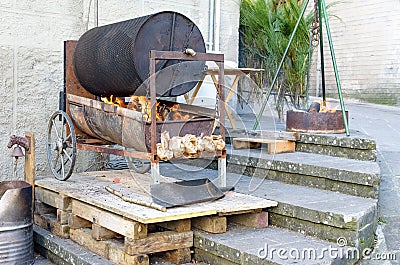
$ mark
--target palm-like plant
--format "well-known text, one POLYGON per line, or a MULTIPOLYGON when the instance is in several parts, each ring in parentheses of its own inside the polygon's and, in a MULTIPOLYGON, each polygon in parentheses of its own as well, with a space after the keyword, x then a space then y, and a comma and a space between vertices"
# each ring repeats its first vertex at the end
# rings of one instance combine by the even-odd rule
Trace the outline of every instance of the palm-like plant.
MULTIPOLYGON (((303 0, 288 0, 284 1, 274 0, 242 0, 241 4, 240 25, 241 40, 243 45, 242 62, 248 66, 263 68, 265 69, 263 78, 257 82, 266 86, 271 83, 283 55, 301 12, 303 4, 303 0)), ((305 79, 308 68, 309 44, 309 30, 314 17, 313 11, 308 14, 308 15, 302 18, 284 63, 277 83, 275 89, 275 105, 279 115, 282 113, 286 96, 289 96, 292 104, 298 108, 301 103, 300 98, 305 95, 305 79)))

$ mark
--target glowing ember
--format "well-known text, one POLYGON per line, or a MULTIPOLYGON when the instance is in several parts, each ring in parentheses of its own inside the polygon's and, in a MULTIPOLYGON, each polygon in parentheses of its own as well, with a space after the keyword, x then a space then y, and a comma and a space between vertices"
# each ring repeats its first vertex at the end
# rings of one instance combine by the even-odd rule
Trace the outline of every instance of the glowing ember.
POLYGON ((341 106, 337 105, 334 107, 328 102, 325 101, 325 105, 322 99, 321 100, 312 102, 309 107, 308 112, 319 112, 323 113, 330 112, 335 112, 341 108, 339 107, 341 106))
MULTIPOLYGON (((134 110, 142 113, 144 121, 150 121, 151 113, 151 101, 144 96, 133 96, 132 95, 127 105, 121 98, 111 95, 109 98, 105 97, 101 97, 101 99, 104 103, 113 105, 134 110)), ((156 121, 177 120, 186 120, 194 117, 188 113, 183 113, 183 112, 179 110, 180 106, 176 103, 171 106, 157 101, 156 104, 156 121)))

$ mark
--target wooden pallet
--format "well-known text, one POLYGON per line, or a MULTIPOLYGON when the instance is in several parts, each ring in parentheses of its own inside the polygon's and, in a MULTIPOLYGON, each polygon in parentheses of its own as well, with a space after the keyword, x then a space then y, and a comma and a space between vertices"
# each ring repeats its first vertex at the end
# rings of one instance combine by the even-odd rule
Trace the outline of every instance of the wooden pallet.
POLYGON ((267 145, 268 147, 268 153, 270 154, 274 154, 290 152, 295 152, 295 142, 293 141, 286 140, 282 140, 259 138, 234 138, 233 141, 233 147, 236 149, 254 149, 259 148, 263 145, 267 145))
POLYGON ((268 215, 263 209, 276 206, 276 202, 234 192, 230 192, 222 199, 212 202, 168 209, 164 212, 143 206, 126 202, 105 190, 104 186, 111 185, 116 180, 141 196, 148 196, 150 176, 134 173, 128 170, 122 171, 106 171, 86 173, 81 175, 73 175, 69 180, 64 182, 51 178, 37 179, 35 185, 36 200, 35 223, 61 237, 68 237, 79 244, 117 264, 149 264, 149 255, 158 255, 176 264, 190 262, 193 243, 193 228, 201 229, 213 233, 225 233, 228 221, 235 222, 254 227, 266 227, 268 223, 268 215))

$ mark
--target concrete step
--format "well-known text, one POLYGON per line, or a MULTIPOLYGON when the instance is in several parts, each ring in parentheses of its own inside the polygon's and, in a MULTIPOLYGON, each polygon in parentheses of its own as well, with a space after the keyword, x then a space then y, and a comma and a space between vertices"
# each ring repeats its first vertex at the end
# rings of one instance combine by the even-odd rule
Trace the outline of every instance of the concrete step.
POLYGON ((343 134, 337 135, 330 135, 328 134, 324 135, 300 133, 300 137, 296 142, 296 151, 327 155, 331 156, 340 157, 351 159, 370 161, 376 161, 377 154, 376 149, 376 141, 357 131, 352 131, 349 137, 343 134))
POLYGON ((232 150, 228 160, 229 165, 228 170, 237 173, 243 173, 250 176, 270 179, 292 184, 300 185, 333 191, 338 191, 346 194, 370 198, 378 198, 379 182, 379 175, 380 171, 379 166, 376 162, 370 161, 362 161, 316 154, 299 152, 270 155, 264 149, 257 149, 255 150, 232 150))
MULTIPOLYGON (((379 165, 373 161, 364 161, 303 152, 287 153, 271 155, 267 153, 267 149, 244 149, 236 150, 231 148, 231 146, 227 146, 228 158, 228 166, 227 170, 230 172, 247 175, 253 177, 265 178, 282 182, 344 193, 350 195, 377 199, 379 190, 380 172, 379 165)), ((203 163, 209 164, 209 161, 193 161, 193 163, 203 163)), ((215 169, 216 163, 213 164, 215 169)))
MULTIPOLYGON (((70 239, 66 239, 58 237, 43 229, 35 225, 34 226, 34 236, 35 250, 47 259, 40 258, 36 260, 34 264, 47 265, 55 264, 60 265, 111 265, 116 264, 84 248, 70 239)), ((158 257, 151 256, 150 259, 150 265, 176 265, 176 264, 164 260, 158 257)), ((208 265, 204 263, 196 263, 200 265, 208 265)), ((193 264, 191 263, 187 263, 186 265, 193 264)), ((104 251, 108 251, 106 248, 104 251)))
MULTIPOLYGON (((367 136, 361 132, 352 130, 349 137, 344 134, 319 134, 297 133, 296 147, 296 151, 326 155, 366 161, 376 161, 377 152, 376 149, 376 141, 367 136)), ((232 143, 232 137, 254 137, 263 132, 257 131, 233 130, 228 130, 227 135, 227 142, 232 143)), ((283 134, 288 132, 282 132, 283 134)))
POLYGON ((270 199, 278 202, 278 206, 269 210, 269 218, 270 224, 288 229, 332 242, 336 242, 340 238, 344 238, 348 245, 354 246, 360 249, 371 246, 374 241, 374 233, 377 223, 377 200, 368 198, 364 198, 323 190, 288 184, 275 181, 267 180, 258 183, 250 178, 246 177, 242 177, 235 185, 236 191, 253 195, 259 197, 270 199))
POLYGON ((196 260, 202 261, 211 264, 231 265, 236 264, 250 265, 255 264, 333 264, 337 265, 342 264, 353 264, 358 260, 360 252, 355 248, 344 246, 320 240, 281 228, 271 227, 260 229, 247 228, 239 226, 231 225, 226 233, 222 234, 211 234, 200 231, 196 231, 194 237, 194 251, 196 260))
POLYGON ((54 235, 47 231, 35 225, 34 226, 34 236, 35 250, 43 256, 47 258, 47 260, 57 264, 92 265, 109 265, 113 264, 113 263, 101 257, 96 254, 85 249, 81 246, 69 239, 64 239, 54 235))
MULTIPOLYGON (((377 199, 379 195, 380 169, 378 164, 373 161, 363 161, 310 153, 297 152, 293 153, 285 153, 272 155, 268 154, 266 149, 246 149, 232 150, 231 146, 227 144, 227 171, 233 173, 264 179, 274 180, 286 183, 338 192, 354 196, 377 199)), ((217 164, 216 160, 212 161, 205 159, 197 159, 184 162, 190 165, 217 169, 217 164)))
MULTIPOLYGON (((295 185, 269 180, 257 178, 253 178, 233 173, 228 173, 227 180, 228 186, 235 186, 235 190, 242 193, 249 194, 278 202, 278 206, 269 209, 269 220, 271 224, 325 240, 336 242, 338 238, 344 238, 348 245, 354 246, 360 249, 371 246, 374 240, 374 232, 376 227, 377 203, 376 199, 365 198, 324 190, 295 185)), ((216 170, 206 169, 180 164, 162 164, 161 169, 161 174, 181 179, 202 178, 216 179, 217 175, 216 170)))

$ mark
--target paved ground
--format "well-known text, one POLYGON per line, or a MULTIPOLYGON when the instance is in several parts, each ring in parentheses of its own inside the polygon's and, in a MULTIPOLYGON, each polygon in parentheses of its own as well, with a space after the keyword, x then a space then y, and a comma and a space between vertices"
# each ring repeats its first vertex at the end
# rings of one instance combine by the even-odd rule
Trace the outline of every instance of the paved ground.
MULTIPOLYGON (((350 128, 357 129, 377 140, 378 160, 381 170, 381 179, 380 188, 379 207, 380 225, 378 229, 379 242, 377 251, 383 254, 392 253, 396 253, 398 262, 400 261, 400 170, 400 108, 367 104, 359 104, 354 103, 346 105, 350 115, 350 128)), ((365 262, 365 264, 385 264, 381 261, 372 262, 365 262)), ((400 264, 398 263, 392 262, 392 264, 400 264)))

